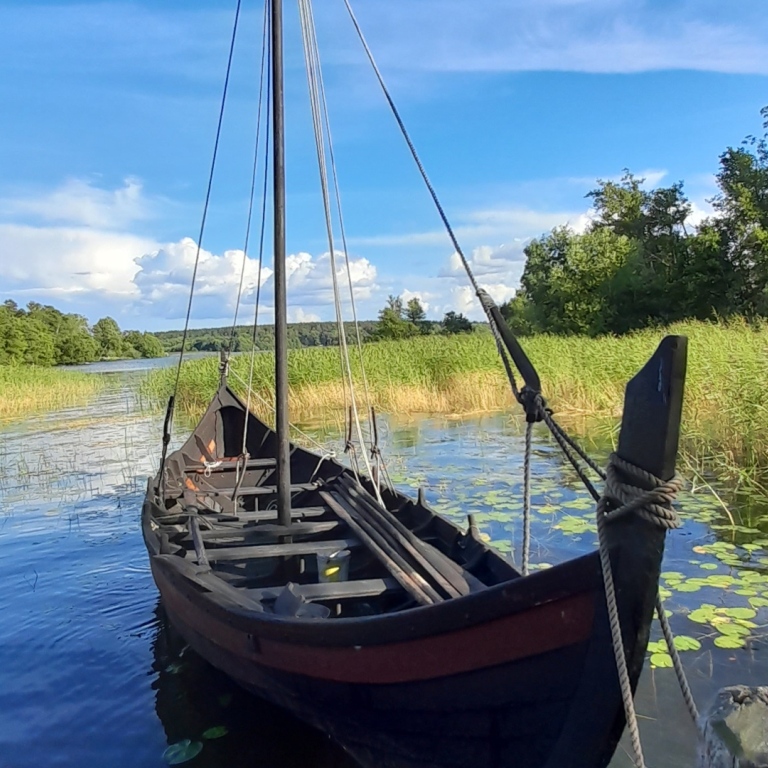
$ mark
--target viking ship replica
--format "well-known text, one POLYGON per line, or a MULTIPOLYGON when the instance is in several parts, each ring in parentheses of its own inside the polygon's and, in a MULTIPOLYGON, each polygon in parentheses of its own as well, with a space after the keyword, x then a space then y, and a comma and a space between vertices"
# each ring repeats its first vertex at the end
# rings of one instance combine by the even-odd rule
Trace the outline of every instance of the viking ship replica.
MULTIPOLYGON (((471 516, 464 531, 434 512, 420 492, 414 500, 392 488, 376 471, 368 473, 290 442, 287 379, 282 22, 281 0, 268 0, 267 9, 271 95, 274 238, 276 427, 271 428, 250 411, 248 400, 232 391, 224 364, 220 384, 199 424, 179 449, 168 453, 174 398, 169 402, 159 473, 149 480, 141 524, 155 581, 171 623, 197 653, 249 691, 284 708, 331 735, 363 765, 379 768, 588 768, 608 765, 625 725, 625 710, 642 670, 656 598, 667 525, 664 519, 676 456, 686 360, 685 338, 668 336, 627 387, 618 446, 608 468, 608 490, 597 496, 600 551, 528 574, 527 551, 519 569, 481 538, 471 516)), ((547 409, 536 372, 490 298, 474 283, 513 385, 512 363, 519 369, 525 385, 514 393, 526 412, 528 438, 534 422, 544 420, 567 451, 575 449, 547 409)), ((310 19, 308 0, 301 0, 302 19, 310 19)))

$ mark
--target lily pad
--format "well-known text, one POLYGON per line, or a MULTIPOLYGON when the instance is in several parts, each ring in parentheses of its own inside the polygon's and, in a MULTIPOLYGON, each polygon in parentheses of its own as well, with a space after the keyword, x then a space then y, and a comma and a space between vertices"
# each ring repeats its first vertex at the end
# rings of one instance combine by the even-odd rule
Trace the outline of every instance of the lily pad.
POLYGON ((744 647, 745 642, 743 637, 722 635, 715 638, 713 643, 720 648, 735 649, 744 647))
POLYGON ((702 644, 696 639, 692 637, 683 635, 674 636, 674 647, 679 651, 700 650, 702 644))
POLYGON ((200 753, 203 747, 202 742, 196 741, 192 742, 189 738, 171 745, 163 752, 163 759, 170 765, 175 765, 184 763, 190 761, 200 753))
POLYGON ((228 733, 228 728, 223 725, 219 725, 210 728, 203 732, 202 737, 206 739, 216 739, 220 738, 224 736, 228 733))
POLYGON ((722 614, 734 619, 751 619, 756 616, 756 612, 753 608, 739 607, 735 607, 731 608, 724 608, 719 610, 722 614))
POLYGON ((673 665, 671 657, 668 653, 653 653, 650 658, 651 666, 655 668, 671 668, 673 665))

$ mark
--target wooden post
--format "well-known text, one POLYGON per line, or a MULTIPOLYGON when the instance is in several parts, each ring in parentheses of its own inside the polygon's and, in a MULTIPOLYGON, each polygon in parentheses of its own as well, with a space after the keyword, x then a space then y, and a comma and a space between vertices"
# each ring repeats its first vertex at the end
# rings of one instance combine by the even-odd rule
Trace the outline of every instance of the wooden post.
POLYGON ((752 687, 738 685, 721 689, 710 708, 699 720, 699 739, 697 768, 765 768, 768 764, 768 686, 752 687))

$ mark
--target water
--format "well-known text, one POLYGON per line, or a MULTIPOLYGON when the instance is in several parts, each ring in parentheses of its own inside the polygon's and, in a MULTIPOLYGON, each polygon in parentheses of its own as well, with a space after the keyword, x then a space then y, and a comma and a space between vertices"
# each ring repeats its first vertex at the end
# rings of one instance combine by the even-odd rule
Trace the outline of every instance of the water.
MULTIPOLYGON (((0 767, 105 765, 161 767, 167 746, 188 739, 202 748, 190 765, 214 768, 275 767, 354 768, 350 759, 323 735, 244 693, 191 652, 168 627, 152 581, 138 523, 147 476, 153 471, 160 446, 161 416, 140 414, 127 376, 112 377, 110 388, 86 409, 71 409, 17 424, 0 432, 0 581, 5 587, 0 594, 0 767)), ((738 682, 756 684, 768 680, 763 631, 768 611, 759 601, 768 597, 765 510, 744 505, 739 529, 720 529, 728 520, 711 496, 694 496, 683 505, 686 527, 670 536, 665 571, 674 631, 698 639, 702 648, 682 654, 698 703, 703 707, 721 686, 738 682), (736 606, 755 611, 736 636, 746 646, 728 650, 713 644, 724 626, 738 621, 722 612, 736 606), (691 621, 686 614, 704 604, 713 606, 704 624, 691 621), (711 576, 732 578, 729 584, 711 584, 711 576)), ((423 484, 429 500, 451 517, 474 510, 483 531, 508 553, 519 553, 521 511, 518 482, 522 469, 521 425, 503 416, 472 420, 385 421, 381 426, 383 446, 394 481, 403 488, 423 484)), ((534 473, 535 511, 532 556, 537 568, 593 548, 594 540, 590 506, 544 435, 537 435, 534 473)), ((695 738, 670 669, 645 667, 637 703, 648 766, 691 766, 695 738)), ((632 765, 620 749, 612 766, 632 765)))

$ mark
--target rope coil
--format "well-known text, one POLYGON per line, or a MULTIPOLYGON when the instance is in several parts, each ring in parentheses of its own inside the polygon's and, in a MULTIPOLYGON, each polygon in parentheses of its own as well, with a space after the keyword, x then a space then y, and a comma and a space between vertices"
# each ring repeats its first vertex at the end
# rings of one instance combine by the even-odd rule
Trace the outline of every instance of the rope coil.
POLYGON ((684 486, 684 481, 678 473, 669 481, 663 481, 620 457, 612 452, 605 475, 605 489, 598 503, 597 512, 599 520, 612 521, 633 511, 648 522, 668 530, 679 528, 681 524, 679 517, 671 506, 677 494, 684 486))

